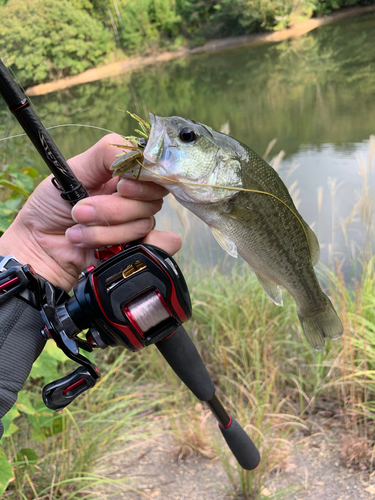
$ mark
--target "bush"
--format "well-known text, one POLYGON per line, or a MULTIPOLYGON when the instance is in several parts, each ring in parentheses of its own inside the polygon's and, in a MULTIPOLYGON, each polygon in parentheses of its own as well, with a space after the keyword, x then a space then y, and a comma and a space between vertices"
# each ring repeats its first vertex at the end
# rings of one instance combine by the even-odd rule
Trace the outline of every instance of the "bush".
POLYGON ((7 65, 12 67, 24 85, 45 81, 58 77, 80 73, 90 67, 97 65, 109 51, 114 50, 114 43, 109 33, 100 22, 94 19, 86 12, 78 9, 67 0, 9 0, 7 4, 0 8, 0 52, 7 65))
POLYGON ((110 6, 108 5, 105 12, 102 2, 96 1, 94 6, 98 13, 100 4, 101 10, 105 15, 102 19, 104 23, 116 30, 115 33, 121 47, 127 51, 132 53, 137 52, 143 52, 150 48, 158 45, 161 46, 165 42, 170 42, 171 38, 176 37, 180 29, 181 18, 176 11, 176 4, 175 0, 117 0, 110 6))

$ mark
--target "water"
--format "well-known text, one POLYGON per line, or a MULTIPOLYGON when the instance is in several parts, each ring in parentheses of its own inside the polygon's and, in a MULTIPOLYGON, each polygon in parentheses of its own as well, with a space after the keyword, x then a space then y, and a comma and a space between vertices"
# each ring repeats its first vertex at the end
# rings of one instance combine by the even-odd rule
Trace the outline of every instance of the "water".
MULTIPOLYGON (((285 155, 278 172, 300 201, 299 210, 307 222, 312 225, 322 244, 322 263, 331 263, 337 257, 346 261, 345 273, 349 272, 349 260, 358 252, 352 242, 362 249, 366 241, 368 226, 355 217, 347 233, 344 220, 348 218, 363 186, 359 161, 367 162, 368 184, 375 187, 369 171, 369 136, 375 132, 375 14, 370 14, 323 27, 297 39, 253 48, 245 47, 212 54, 205 54, 146 68, 141 71, 73 88, 67 91, 33 99, 34 106, 46 126, 64 123, 79 123, 101 126, 126 135, 132 133, 135 123, 122 110, 130 109, 144 116, 148 110, 162 116, 178 115, 206 123, 217 129, 225 122, 229 123, 231 135, 263 155, 270 141, 278 138, 269 159, 283 150, 285 155), (324 194, 319 208, 318 189, 324 194), (296 164, 300 166, 289 175, 291 167, 296 164)), ((209 265, 219 261, 231 262, 220 249, 203 223, 166 203, 158 219, 158 227, 172 229, 183 236, 186 249, 193 252, 199 261, 209 265)), ((102 136, 102 132, 81 128, 62 128, 54 131, 53 136, 65 156, 70 157, 87 149, 102 136)), ((18 129, 12 125, 10 131, 18 129)))

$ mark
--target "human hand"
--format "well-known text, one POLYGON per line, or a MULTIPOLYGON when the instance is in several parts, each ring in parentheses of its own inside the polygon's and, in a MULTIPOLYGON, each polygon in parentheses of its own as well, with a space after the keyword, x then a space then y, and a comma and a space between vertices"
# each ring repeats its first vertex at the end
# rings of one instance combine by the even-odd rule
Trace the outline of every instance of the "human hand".
POLYGON ((103 138, 89 150, 73 158, 68 162, 77 177, 86 188, 90 196, 77 203, 72 209, 69 203, 61 198, 59 191, 51 184, 51 175, 41 183, 29 198, 13 223, 0 239, 0 254, 4 256, 12 253, 20 262, 31 264, 36 272, 53 284, 69 291, 76 281, 79 274, 87 267, 99 264, 94 255, 94 249, 109 245, 129 242, 141 239, 145 243, 156 245, 172 255, 181 248, 181 238, 174 233, 153 230, 154 221, 153 216, 161 209, 163 197, 169 193, 165 188, 150 182, 142 182, 113 178, 109 169, 118 154, 118 149, 109 144, 124 140, 114 133, 103 138))

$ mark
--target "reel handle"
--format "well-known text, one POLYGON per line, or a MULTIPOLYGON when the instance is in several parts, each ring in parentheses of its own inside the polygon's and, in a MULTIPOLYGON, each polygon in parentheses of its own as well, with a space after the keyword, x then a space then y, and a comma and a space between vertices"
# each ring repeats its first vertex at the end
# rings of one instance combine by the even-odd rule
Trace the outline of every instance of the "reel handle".
POLYGON ((155 344, 162 355, 177 375, 187 386, 199 400, 206 402, 212 412, 219 423, 219 427, 225 440, 241 467, 247 470, 252 470, 256 468, 260 461, 260 455, 258 450, 250 438, 236 420, 227 413, 219 398, 215 393, 215 388, 210 376, 194 344, 183 327, 181 325, 172 336, 160 341, 155 344))

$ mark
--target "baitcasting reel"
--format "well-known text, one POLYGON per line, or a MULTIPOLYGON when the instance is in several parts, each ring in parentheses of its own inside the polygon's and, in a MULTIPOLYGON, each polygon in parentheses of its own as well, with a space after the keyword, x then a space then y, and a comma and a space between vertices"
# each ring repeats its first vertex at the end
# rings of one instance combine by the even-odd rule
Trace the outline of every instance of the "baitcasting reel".
MULTIPOLYGON (((214 385, 197 350, 181 324, 191 317, 191 304, 189 294, 183 275, 173 258, 161 249, 149 245, 135 244, 124 249, 121 245, 97 251, 97 257, 101 264, 86 270, 75 286, 72 298, 36 275, 30 266, 21 264, 11 256, 0 263, 2 273, 0 279, 0 303, 12 295, 23 296, 40 311, 45 325, 42 333, 45 338, 52 337, 65 354, 81 366, 71 374, 44 387, 43 396, 45 404, 52 409, 64 408, 80 394, 94 386, 100 375, 98 368, 80 353, 79 348, 90 352, 93 347, 123 346, 132 351, 137 351, 153 343, 175 372, 196 397, 207 404, 218 421, 220 429, 229 447, 241 466, 248 471, 256 468, 260 460, 259 452, 249 437, 238 423, 228 414, 216 394, 214 385), (85 341, 78 336, 84 329, 89 329, 85 341)), ((76 177, 32 108, 0 59, 0 93, 54 176, 53 184, 61 191, 61 196, 73 205, 89 194, 76 177)))
POLYGON ((122 251, 106 260, 97 267, 87 269, 74 288, 74 294, 62 303, 57 304, 53 288, 49 286, 46 292, 47 304, 43 305, 41 312, 46 326, 43 333, 46 339, 52 337, 68 357, 81 365, 75 372, 46 386, 43 391, 43 398, 47 407, 56 410, 65 407, 80 394, 95 384, 100 375, 97 367, 86 358, 79 354, 79 348, 89 351, 98 347, 103 349, 109 346, 123 346, 132 351, 137 351, 147 346, 158 342, 173 334, 181 324, 189 319, 192 313, 190 298, 185 280, 178 266, 171 256, 157 247, 139 244, 122 251), (79 338, 78 334, 87 328, 86 341, 79 338))

